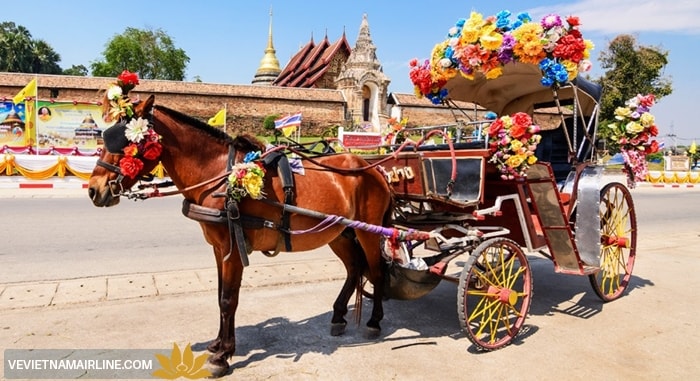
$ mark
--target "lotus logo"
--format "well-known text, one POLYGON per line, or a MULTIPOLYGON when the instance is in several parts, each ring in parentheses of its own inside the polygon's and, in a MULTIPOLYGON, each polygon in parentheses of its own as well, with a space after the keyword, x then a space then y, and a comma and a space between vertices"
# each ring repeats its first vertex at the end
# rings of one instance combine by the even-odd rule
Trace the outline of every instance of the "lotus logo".
POLYGON ((195 358, 189 342, 183 352, 175 342, 169 359, 166 355, 158 354, 155 355, 159 362, 162 368, 155 371, 152 375, 159 378, 173 380, 177 378, 182 377, 189 379, 200 379, 212 376, 211 371, 202 368, 208 357, 208 354, 203 354, 195 358))

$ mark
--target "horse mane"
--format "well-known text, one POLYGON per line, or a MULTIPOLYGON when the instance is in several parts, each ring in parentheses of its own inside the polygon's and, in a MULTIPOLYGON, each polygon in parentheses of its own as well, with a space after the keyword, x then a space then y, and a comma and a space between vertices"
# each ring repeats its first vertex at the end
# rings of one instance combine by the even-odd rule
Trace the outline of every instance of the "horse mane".
POLYGON ((155 105, 154 108, 161 111, 175 119, 191 126, 208 134, 217 139, 229 144, 233 143, 233 138, 223 131, 195 118, 178 111, 166 107, 161 105, 155 105))

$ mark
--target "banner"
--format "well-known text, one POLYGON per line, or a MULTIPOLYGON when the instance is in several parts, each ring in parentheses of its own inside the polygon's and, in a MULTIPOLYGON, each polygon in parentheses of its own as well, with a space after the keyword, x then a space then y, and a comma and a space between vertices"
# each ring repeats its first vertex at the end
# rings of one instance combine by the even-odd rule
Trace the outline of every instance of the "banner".
POLYGON ((113 123, 105 123, 102 118, 102 110, 100 106, 93 104, 76 104, 72 102, 58 102, 38 101, 37 106, 37 132, 38 148, 77 148, 83 150, 95 150, 103 145, 102 132, 113 123))
POLYGON ((22 102, 15 104, 11 101, 0 102, 0 146, 19 147, 24 147, 35 144, 35 132, 33 118, 27 118, 27 114, 33 111, 34 101, 22 102))

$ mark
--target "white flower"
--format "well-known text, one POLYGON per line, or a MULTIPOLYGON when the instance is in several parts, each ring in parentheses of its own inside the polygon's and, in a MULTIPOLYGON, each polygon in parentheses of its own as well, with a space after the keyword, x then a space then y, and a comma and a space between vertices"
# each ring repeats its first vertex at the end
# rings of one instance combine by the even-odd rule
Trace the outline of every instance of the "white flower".
POLYGON ((139 117, 138 119, 133 119, 126 125, 126 129, 125 134, 128 140, 137 143, 141 141, 144 137, 144 134, 148 131, 149 125, 148 120, 139 117))
POLYGON ((121 86, 116 85, 111 85, 113 86, 110 86, 107 92, 107 95, 108 99, 112 100, 120 98, 123 95, 121 86))
POLYGON ((440 61, 440 66, 444 68, 448 68, 452 65, 452 61, 448 58, 442 58, 440 61))

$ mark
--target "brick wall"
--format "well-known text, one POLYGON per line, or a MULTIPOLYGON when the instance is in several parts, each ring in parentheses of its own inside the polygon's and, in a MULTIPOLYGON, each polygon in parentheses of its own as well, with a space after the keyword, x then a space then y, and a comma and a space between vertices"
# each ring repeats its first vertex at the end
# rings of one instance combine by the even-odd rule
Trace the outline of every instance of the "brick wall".
MULTIPOLYGON (((337 90, 277 87, 271 86, 238 85, 152 80, 141 80, 139 85, 130 92, 130 96, 143 98, 154 94, 157 103, 203 120, 207 120, 226 105, 227 109, 227 131, 232 134, 247 132, 258 134, 270 134, 262 128, 263 120, 270 115, 303 112, 302 134, 318 136, 327 128, 338 125, 346 125, 347 104, 341 92, 337 90)), ((56 93, 55 101, 99 102, 112 78, 47 75, 36 75, 38 83, 38 99, 49 100, 56 93)), ((404 109, 404 116, 409 117, 409 126, 444 124, 454 122, 454 117, 448 109, 436 107, 429 104, 411 106, 404 109)), ((0 73, 0 98, 10 99, 20 91, 35 75, 15 73, 0 73)))

